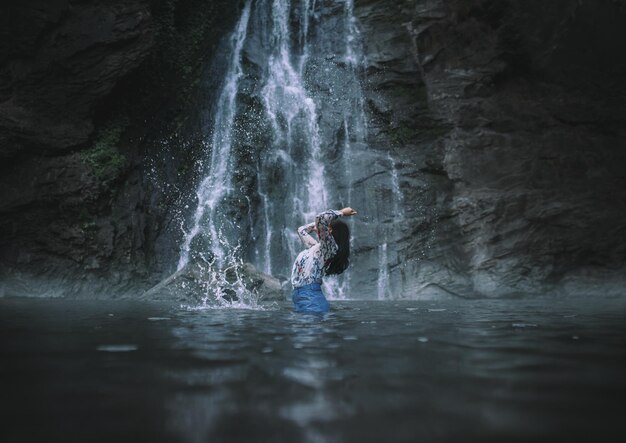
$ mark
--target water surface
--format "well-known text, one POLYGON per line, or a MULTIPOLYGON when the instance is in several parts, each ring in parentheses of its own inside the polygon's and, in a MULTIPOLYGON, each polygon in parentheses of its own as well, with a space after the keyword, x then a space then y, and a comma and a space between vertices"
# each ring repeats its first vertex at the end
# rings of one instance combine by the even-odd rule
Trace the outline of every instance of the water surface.
POLYGON ((333 302, 333 311, 324 317, 293 314, 289 305, 268 305, 266 310, 221 309, 190 309, 179 305, 112 301, 90 301, 1 299, 0 308, 1 441, 143 441, 162 442, 274 441, 278 442, 549 441, 622 441, 626 434, 624 415, 626 395, 626 304, 620 301, 519 300, 438 302, 333 302))

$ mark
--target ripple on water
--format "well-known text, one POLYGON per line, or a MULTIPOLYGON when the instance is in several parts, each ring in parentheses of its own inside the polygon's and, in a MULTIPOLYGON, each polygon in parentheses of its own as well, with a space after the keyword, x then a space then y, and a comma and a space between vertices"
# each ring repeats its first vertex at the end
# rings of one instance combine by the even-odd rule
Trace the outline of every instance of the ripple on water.
POLYGON ((108 352, 127 352, 136 351, 138 348, 138 346, 133 344, 109 344, 105 345, 100 345, 96 347, 97 351, 108 352))
MULTIPOLYGON (((260 422, 281 432, 287 426, 303 426, 303 432, 328 430, 327 441, 389 441, 389 431, 404 428, 410 435, 395 441, 433 441, 430 429, 442 430, 440 441, 457 441, 461 432, 484 441, 495 435, 523 441, 576 439, 580 430, 608 441, 608 431, 623 431, 622 409, 626 388, 624 377, 626 322, 624 305, 603 307, 594 300, 590 305, 554 307, 554 302, 472 301, 447 304, 447 313, 427 313, 437 305, 420 303, 336 302, 329 316, 314 319, 292 314, 285 302, 277 312, 256 312, 252 310, 187 311, 178 309, 180 303, 165 305, 91 304, 72 301, 17 301, 0 299, 0 330, 3 370, 6 366, 5 390, 15 389, 18 412, 30 409, 35 420, 44 424, 51 415, 56 420, 45 430, 50 435, 61 426, 70 428, 84 418, 83 401, 68 402, 67 392, 76 393, 79 399, 112 391, 115 401, 103 403, 96 423, 113 421, 125 431, 136 423, 159 430, 165 421, 176 435, 164 435, 163 441, 253 441, 260 422), (32 375, 50 367, 44 381, 60 388, 45 390, 51 396, 46 404, 31 405, 42 399, 40 383, 32 384, 32 375), (486 417, 503 412, 509 419, 491 423, 486 417), (234 419, 216 436, 224 414, 234 419), (152 415, 156 406, 166 405, 163 414, 152 415), (528 438, 517 438, 521 429, 529 429, 528 438), (562 316, 579 314, 575 322, 562 316), (167 322, 146 318, 172 318, 167 322), (85 364, 85 358, 93 358, 93 364, 85 364), (358 341, 344 341, 353 335, 358 341), (129 422, 116 422, 124 416, 129 422)), ((17 436, 29 430, 9 418, 10 432, 17 436)), ((317 441, 312 439, 295 438, 283 441, 317 441)))
POLYGON ((219 303, 195 305, 180 305, 180 309, 188 311, 199 311, 222 310, 228 310, 230 311, 235 310, 258 311, 276 311, 280 309, 277 303, 249 303, 233 301, 234 302, 223 301, 219 303))
POLYGON ((305 368, 288 367, 283 370, 283 376, 290 380, 305 386, 313 388, 317 388, 322 387, 324 383, 317 374, 313 371, 309 369, 305 368))
POLYGON ((217 361, 213 362, 208 362, 209 366, 202 368, 187 367, 187 368, 169 371, 165 374, 169 379, 181 383, 186 386, 198 387, 215 386, 222 386, 228 383, 240 382, 246 380, 249 375, 249 367, 243 364, 235 362, 222 362, 217 361))

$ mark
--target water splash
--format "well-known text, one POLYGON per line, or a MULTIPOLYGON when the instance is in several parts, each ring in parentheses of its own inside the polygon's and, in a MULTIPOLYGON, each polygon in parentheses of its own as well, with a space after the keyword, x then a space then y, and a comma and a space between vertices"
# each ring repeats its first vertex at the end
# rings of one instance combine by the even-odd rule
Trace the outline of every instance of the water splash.
MULTIPOLYGON (((193 305, 194 309, 213 309, 232 308, 261 310, 266 309, 266 305, 262 304, 261 297, 256 290, 250 288, 246 283, 245 266, 240 257, 240 244, 232 250, 227 265, 219 266, 215 263, 215 258, 211 261, 202 261, 195 264, 196 274, 203 276, 201 281, 196 281, 203 295, 198 305, 193 305)), ((183 281, 183 290, 185 284, 183 281)))

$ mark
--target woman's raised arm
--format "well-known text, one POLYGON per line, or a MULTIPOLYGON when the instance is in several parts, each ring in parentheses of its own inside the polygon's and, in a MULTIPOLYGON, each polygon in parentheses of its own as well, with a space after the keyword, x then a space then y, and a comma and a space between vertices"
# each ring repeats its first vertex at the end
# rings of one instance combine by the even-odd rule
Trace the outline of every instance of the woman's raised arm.
POLYGON ((318 236, 320 243, 320 250, 324 261, 332 257, 336 254, 338 247, 329 230, 330 225, 332 221, 343 215, 341 211, 333 210, 327 210, 317 215, 316 218, 315 225, 317 229, 318 236))
POLYGON ((310 234, 316 230, 314 221, 306 225, 300 226, 297 231, 298 234, 301 240, 308 249, 318 243, 310 234))

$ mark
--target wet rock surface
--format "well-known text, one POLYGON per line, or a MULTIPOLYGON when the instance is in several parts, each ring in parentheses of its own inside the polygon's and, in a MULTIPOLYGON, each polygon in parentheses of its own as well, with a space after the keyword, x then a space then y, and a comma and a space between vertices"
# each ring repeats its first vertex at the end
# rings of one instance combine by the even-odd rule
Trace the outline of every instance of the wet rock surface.
MULTIPOLYGON (((375 198, 385 197, 381 179, 396 170, 403 195, 401 210, 384 220, 362 219, 365 225, 396 223, 388 248, 390 295, 413 298, 497 296, 547 292, 621 294, 626 261, 626 86, 626 7, 623 1, 404 0, 392 3, 380 0, 354 0, 366 58, 363 81, 370 148, 380 154, 360 157, 357 162, 377 165, 377 171, 354 178, 354 185, 367 184, 368 192, 359 195, 365 215, 375 198), (385 151, 395 160, 383 162, 385 151)), ((174 92, 172 71, 154 61, 155 52, 182 53, 194 39, 172 40, 178 23, 202 12, 213 18, 213 28, 187 57, 201 61, 202 66, 179 64, 192 74, 210 66, 221 36, 231 29, 240 8, 233 2, 202 2, 202 10, 191 0, 175 2, 173 16, 163 12, 163 3, 146 1, 110 2, 6 2, 2 4, 0 53, 0 295, 130 294, 146 290, 173 272, 181 235, 176 210, 193 202, 194 132, 203 117, 192 103, 215 98, 192 87, 200 77, 187 76, 185 94, 174 92), (129 113, 128 120, 113 118, 141 96, 156 95, 161 86, 168 96, 180 95, 191 107, 158 99, 129 113), (150 92, 139 88, 148 72, 159 72, 167 73, 150 92), (154 175, 163 186, 154 186, 154 175)), ((378 234, 356 240, 355 264, 365 271, 357 277, 374 286, 378 234)), ((333 44, 333 15, 338 6, 324 3, 320 12, 327 20, 325 41, 333 44)), ((320 120, 321 131, 342 140, 341 128, 333 126, 330 106, 320 120)), ((241 163, 241 184, 254 188, 253 165, 241 163)), ((258 97, 248 97, 252 110, 260 107, 258 97)), ((254 52, 247 51, 248 64, 255 65, 254 52)), ((261 139, 240 148, 246 151, 261 139)), ((245 214, 232 214, 245 223, 245 214)), ((328 59, 319 66, 334 66, 328 59)))
POLYGON ((434 281, 443 289, 462 295, 510 296, 519 293, 538 293, 562 289, 619 294, 626 258, 625 151, 626 90, 620 80, 626 72, 626 11, 623 2, 584 2, 406 1, 391 5, 381 1, 356 1, 356 12, 362 25, 368 59, 369 107, 374 124, 373 143, 390 143, 401 158, 399 169, 411 228, 398 253, 395 274, 409 284, 403 288, 407 296, 419 294, 434 281), (598 280, 607 283, 604 290, 597 286, 598 280))
POLYGON ((204 2, 195 0, 106 2, 61 0, 57 1, 4 2, 0 8, 1 31, 0 66, 0 295, 116 297, 143 291, 173 272, 173 260, 180 231, 169 227, 174 224, 176 200, 192 166, 187 155, 194 132, 191 128, 182 136, 184 110, 193 107, 191 96, 204 65, 201 58, 214 52, 222 34, 236 18, 238 5, 225 1, 204 2), (180 152, 175 162, 172 151, 180 152))
POLYGON ((120 79, 142 63, 151 48, 153 34, 151 15, 146 2, 73 2, 66 0, 54 2, 39 1, 29 2, 10 1, 3 7, 2 42, 0 49, 0 154, 3 158, 28 149, 35 150, 66 149, 87 141, 93 129, 92 117, 96 103, 111 92, 120 79))

